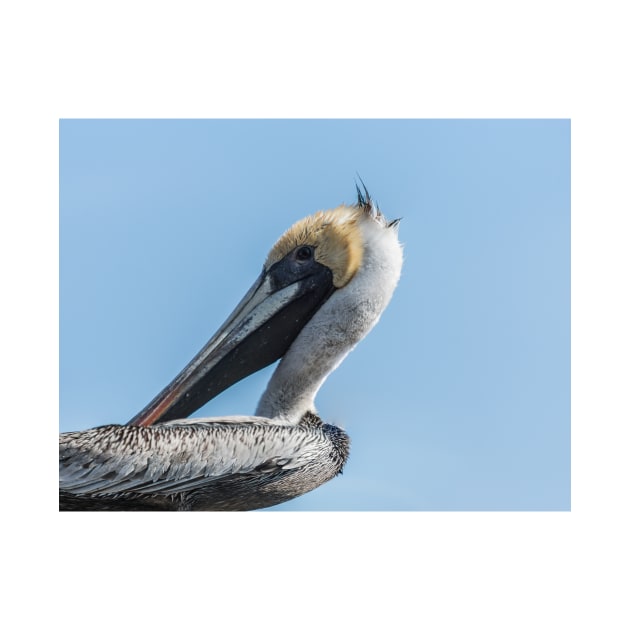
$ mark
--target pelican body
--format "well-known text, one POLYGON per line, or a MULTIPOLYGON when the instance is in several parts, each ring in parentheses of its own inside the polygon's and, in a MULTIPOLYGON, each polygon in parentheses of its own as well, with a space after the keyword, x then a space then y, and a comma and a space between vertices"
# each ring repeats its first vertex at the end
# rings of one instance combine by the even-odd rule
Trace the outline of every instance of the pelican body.
POLYGON ((402 250, 397 235, 398 220, 387 222, 364 188, 355 204, 315 213, 292 226, 272 247, 258 279, 215 335, 167 387, 126 425, 109 425, 83 431, 60 434, 60 510, 250 510, 276 505, 315 489, 341 472, 349 454, 349 437, 340 428, 321 422, 313 400, 327 377, 378 321, 398 282, 402 265, 402 250), (281 358, 257 407, 255 415, 188 419, 189 415, 236 382, 281 358))

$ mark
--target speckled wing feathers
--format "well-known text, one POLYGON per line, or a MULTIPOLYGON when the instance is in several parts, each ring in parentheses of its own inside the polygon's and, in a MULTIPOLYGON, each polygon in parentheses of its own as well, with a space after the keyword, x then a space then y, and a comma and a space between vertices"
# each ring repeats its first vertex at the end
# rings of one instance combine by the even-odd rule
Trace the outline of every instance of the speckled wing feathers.
POLYGON ((60 434, 60 489, 75 494, 104 495, 123 493, 171 494, 190 490, 233 475, 299 468, 318 458, 329 446, 324 432, 298 425, 290 426, 277 426, 252 423, 239 425, 217 422, 198 422, 192 424, 172 425, 166 424, 150 428, 112 425, 86 431, 60 434))

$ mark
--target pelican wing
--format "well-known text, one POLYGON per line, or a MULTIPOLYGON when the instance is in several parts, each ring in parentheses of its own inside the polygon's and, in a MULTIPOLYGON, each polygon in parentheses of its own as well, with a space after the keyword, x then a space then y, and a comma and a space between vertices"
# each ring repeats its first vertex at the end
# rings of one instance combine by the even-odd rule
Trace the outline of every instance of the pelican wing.
POLYGON ((278 422, 236 422, 229 420, 213 419, 213 421, 175 422, 149 427, 110 425, 85 431, 60 434, 60 489, 74 494, 100 496, 129 492, 152 494, 168 494, 190 490, 235 475, 257 474, 301 467, 318 458, 327 447, 324 431, 278 422))

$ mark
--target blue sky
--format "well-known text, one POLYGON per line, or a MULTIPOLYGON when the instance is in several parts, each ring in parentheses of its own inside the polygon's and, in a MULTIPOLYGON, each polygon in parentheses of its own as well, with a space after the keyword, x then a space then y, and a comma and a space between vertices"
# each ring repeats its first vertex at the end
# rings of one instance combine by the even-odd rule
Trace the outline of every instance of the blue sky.
MULTIPOLYGON (((323 419, 345 427, 352 439, 351 456, 343 475, 305 496, 273 509, 280 510, 565 510, 570 508, 570 123, 566 120, 425 120, 98 121, 65 119, 60 125, 60 430, 65 431, 128 420, 166 384, 207 340, 255 279, 273 242, 293 222, 315 211, 354 201, 357 172, 388 218, 402 217, 399 235, 406 248, 401 283, 380 323, 326 382, 316 402, 323 419)), ((253 412, 272 367, 232 387, 194 415, 209 416, 253 412)))

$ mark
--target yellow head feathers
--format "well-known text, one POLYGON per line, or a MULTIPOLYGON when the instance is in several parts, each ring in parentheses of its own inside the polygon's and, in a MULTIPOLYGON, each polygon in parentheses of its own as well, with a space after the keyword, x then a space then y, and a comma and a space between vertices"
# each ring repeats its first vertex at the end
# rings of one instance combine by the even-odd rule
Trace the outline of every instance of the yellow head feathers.
POLYGON ((320 211, 299 221, 286 231, 275 244, 269 254, 265 263, 267 269, 297 247, 309 244, 314 250, 315 260, 330 269, 333 275, 333 283, 336 288, 341 288, 351 280, 361 263, 363 255, 363 241, 359 225, 363 211, 356 206, 342 205, 332 210, 320 211))

